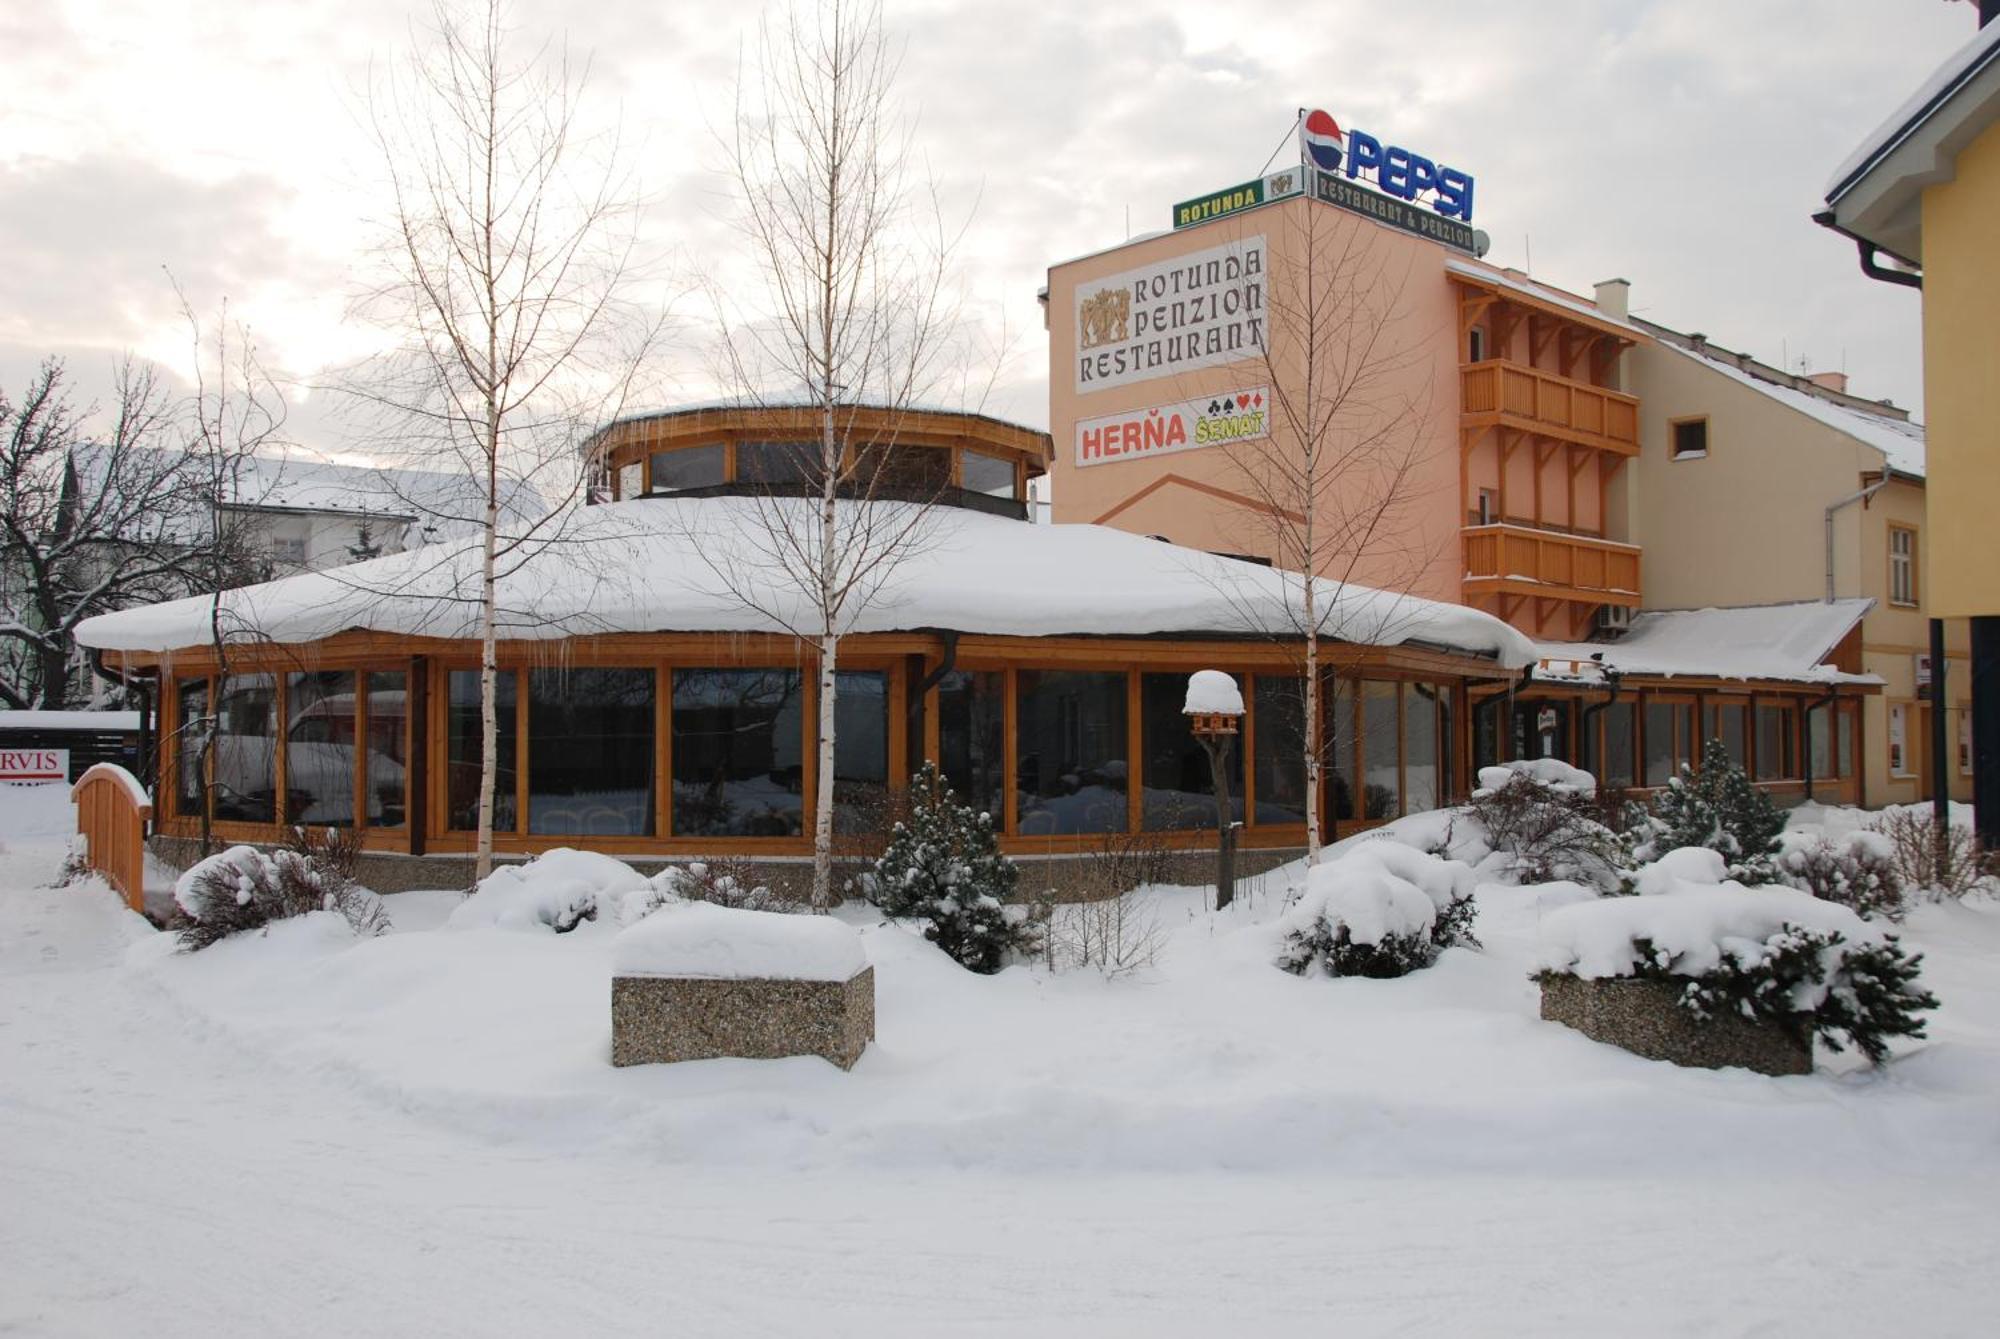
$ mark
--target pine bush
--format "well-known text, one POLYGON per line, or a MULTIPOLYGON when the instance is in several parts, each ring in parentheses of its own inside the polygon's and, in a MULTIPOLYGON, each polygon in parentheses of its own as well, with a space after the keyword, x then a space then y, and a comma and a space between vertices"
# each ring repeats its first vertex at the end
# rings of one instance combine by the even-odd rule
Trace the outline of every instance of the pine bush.
POLYGON ((1750 886, 1782 881, 1777 859, 1786 817, 1731 758, 1719 738, 1704 746, 1700 772, 1685 767, 1653 796, 1645 812, 1636 816, 1623 842, 1624 866, 1634 870, 1682 847, 1705 847, 1723 854, 1731 878, 1750 886))
POLYGON ((928 922, 924 934, 956 961, 976 973, 998 972, 1012 955, 1033 953, 1040 931, 1019 909, 1007 906, 1018 881, 1018 868, 999 851, 992 816, 959 803, 932 763, 926 762, 911 782, 908 818, 892 828, 887 846, 864 884, 868 899, 890 916, 920 918, 928 922))
POLYGON ((1937 997, 1917 983, 1922 956, 1906 953, 1892 935, 1879 944, 1849 945, 1839 933, 1808 930, 1789 924, 1759 947, 1724 947, 1719 966, 1695 977, 1673 974, 1673 956, 1646 940, 1635 940, 1639 963, 1634 976, 1683 984, 1680 1006, 1702 1021, 1731 1013, 1822 1040, 1836 1053, 1851 1044, 1877 1066, 1887 1058, 1890 1037, 1923 1037, 1926 1022, 1917 1015, 1938 1007, 1937 997))

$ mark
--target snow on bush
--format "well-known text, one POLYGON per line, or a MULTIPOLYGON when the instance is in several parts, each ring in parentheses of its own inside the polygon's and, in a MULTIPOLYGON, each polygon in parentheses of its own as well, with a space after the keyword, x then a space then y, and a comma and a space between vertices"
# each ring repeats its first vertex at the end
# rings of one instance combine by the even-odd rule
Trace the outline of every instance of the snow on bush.
POLYGON ((1019 878, 1016 865, 998 850, 992 817, 959 803, 932 763, 926 762, 911 782, 909 818, 893 827, 887 847, 864 884, 869 900, 891 916, 924 918, 926 937, 966 968, 986 975, 999 971, 1012 956, 1034 953, 1041 929, 1027 918, 1026 908, 1006 906, 1019 878))
POLYGON ((1609 890, 1617 885, 1617 837, 1599 820, 1595 806, 1596 782, 1592 775, 1550 758, 1480 769, 1480 785, 1466 811, 1484 832, 1490 849, 1508 856, 1511 876, 1520 883, 1545 883, 1570 880, 1609 890))
POLYGON ((1721 852, 1726 858, 1730 877, 1746 884, 1768 884, 1780 881, 1776 858, 1786 819, 1767 794, 1755 786, 1719 740, 1710 740, 1704 748, 1699 773, 1685 767, 1653 796, 1645 809, 1634 813, 1622 840, 1625 868, 1635 871, 1676 848, 1703 847, 1721 852))
POLYGON ((1886 1058, 1888 1037, 1924 1035, 1919 1013, 1936 1007, 1936 998, 1916 984, 1921 957, 1904 952, 1895 940, 1847 908, 1786 887, 1749 888, 1736 881, 1707 882, 1723 864, 1719 852, 1687 847, 1639 876, 1641 896, 1584 902, 1552 911, 1541 920, 1540 976, 1565 974, 1587 979, 1626 978, 1676 981, 1684 986, 1678 1005, 1703 1020, 1730 1012, 1826 1041, 1836 1052, 1851 1043, 1876 1064, 1886 1058))
POLYGON ((1277 965, 1302 976, 1316 969, 1329 976, 1397 977, 1431 965, 1445 948, 1458 945, 1478 947, 1470 927, 1474 912, 1472 868, 1389 839, 1362 841, 1310 869, 1305 893, 1280 921, 1285 939, 1277 965))
POLYGON ((644 905, 656 893, 653 884, 625 863, 600 853, 560 848, 542 854, 524 864, 497 867, 449 917, 448 926, 454 929, 548 929, 565 934, 584 921, 598 919, 601 908, 609 912, 606 920, 624 920, 619 903, 631 898, 644 905))
POLYGON ((282 850, 266 853, 249 846, 236 846, 201 860, 177 878, 173 896, 186 922, 179 928, 179 945, 188 952, 202 949, 234 934, 262 928, 272 922, 326 911, 340 915, 356 935, 374 936, 388 929, 389 920, 378 896, 299 851, 282 850))
POLYGON ((1871 828, 1889 843, 1890 856, 1907 890, 1923 890, 1933 896, 1961 898, 1971 893, 2000 887, 2000 858, 1982 851, 1972 827, 1960 821, 1948 822, 1941 842, 1928 804, 1891 807, 1874 820, 1871 828))
POLYGON ((1864 917, 1899 920, 1905 909, 1906 890, 1891 839, 1879 832, 1861 829, 1836 836, 1791 832, 1783 834, 1777 861, 1782 881, 1814 896, 1849 908, 1864 917))
POLYGON ((1596 796, 1598 782, 1593 774, 1553 758, 1515 760, 1503 765, 1479 768, 1478 785, 1483 790, 1497 790, 1507 785, 1516 777, 1525 777, 1553 792, 1589 798, 1596 796))
POLYGON ((613 973, 619 976, 658 976, 728 980, 755 979, 846 981, 868 966, 860 935, 849 925, 828 916, 796 915, 729 907, 707 902, 689 902, 648 916, 619 933, 612 946, 613 973))

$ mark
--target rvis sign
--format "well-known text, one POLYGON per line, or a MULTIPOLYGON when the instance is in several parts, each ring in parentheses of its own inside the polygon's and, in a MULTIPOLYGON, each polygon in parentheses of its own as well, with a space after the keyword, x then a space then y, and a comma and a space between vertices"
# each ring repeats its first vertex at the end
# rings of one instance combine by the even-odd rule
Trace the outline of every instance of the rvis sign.
POLYGON ((1269 437, 1269 407, 1267 387, 1259 387, 1082 420, 1076 426, 1076 464, 1081 467, 1163 455, 1269 437))
POLYGON ((1077 285, 1075 294, 1076 390, 1084 393, 1262 356, 1264 336, 1267 255, 1264 236, 1258 235, 1077 285))
POLYGON ((69 766, 69 751, 65 749, 0 749, 0 783, 67 783, 69 766))

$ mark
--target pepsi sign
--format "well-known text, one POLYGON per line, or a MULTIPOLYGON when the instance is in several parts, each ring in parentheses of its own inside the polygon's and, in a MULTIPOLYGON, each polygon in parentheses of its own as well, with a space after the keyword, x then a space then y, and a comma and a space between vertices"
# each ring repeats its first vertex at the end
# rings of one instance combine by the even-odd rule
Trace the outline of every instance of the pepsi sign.
POLYGON ((1471 175, 1399 146, 1387 145, 1373 136, 1357 130, 1344 131, 1328 113, 1315 109, 1300 121, 1301 161, 1326 173, 1338 173, 1350 180, 1366 180, 1388 196, 1411 202, 1424 201, 1440 216, 1469 223, 1472 217, 1474 181, 1471 175))

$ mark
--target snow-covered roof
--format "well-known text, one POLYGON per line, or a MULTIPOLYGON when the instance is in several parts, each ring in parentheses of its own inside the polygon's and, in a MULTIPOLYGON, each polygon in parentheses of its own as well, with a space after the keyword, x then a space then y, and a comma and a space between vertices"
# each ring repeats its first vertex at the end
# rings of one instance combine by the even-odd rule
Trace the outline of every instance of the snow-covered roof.
POLYGON ((1990 23, 1976 30, 1972 37, 1943 61, 1902 104, 1875 128, 1837 168, 1826 183, 1825 199, 1836 203, 1868 169, 1903 142, 1973 77, 2000 58, 2000 23, 1990 23))
MULTIPOLYGON (((344 464, 308 453, 248 455, 235 462, 218 500, 225 506, 243 511, 305 513, 433 524, 444 534, 478 520, 484 509, 484 483, 470 472, 344 464)), ((514 521, 530 520, 547 513, 549 504, 527 483, 503 481, 503 511, 514 521)), ((94 481, 110 468, 111 452, 93 444, 78 448, 74 458, 80 474, 94 481)), ((177 530, 206 529, 206 499, 199 499, 176 523, 177 530)), ((205 494, 213 484, 206 464, 190 461, 186 476, 205 494)), ((146 447, 145 453, 157 459, 179 457, 181 453, 146 447)))
MULTIPOLYGON (((1298 576, 1096 525, 1037 525, 946 506, 930 512, 921 549, 894 567, 845 632, 882 632, 933 629, 995 635, 1186 635, 1281 636, 1293 632, 1298 576)), ((807 515, 809 500, 648 498, 581 509, 563 539, 532 554, 498 580, 502 638, 539 639, 618 632, 777 632, 812 626, 803 591, 775 570, 759 509, 794 506, 807 515), (762 613, 740 598, 747 585, 762 613)), ((226 621, 276 643, 307 643, 352 629, 457 640, 478 636, 479 546, 463 540, 224 592, 226 621)), ((1493 616, 1459 605, 1322 582, 1323 635, 1366 645, 1416 644, 1493 658, 1508 669, 1530 664, 1537 654, 1528 638, 1493 616)), ((209 640, 209 599, 199 597, 100 615, 79 625, 78 641, 102 649, 158 652, 201 646, 209 640)), ((903 503, 848 503, 850 508, 902 509, 903 503)))
MULTIPOLYGON (((252 510, 304 512, 404 520, 473 522, 484 512, 484 482, 469 472, 349 465, 296 454, 279 457, 257 456, 245 462, 230 491, 230 503, 252 510)), ((546 502, 529 486, 515 482, 502 484, 508 495, 504 509, 517 518, 540 516, 548 510, 546 502)))
POLYGON ((1444 265, 1448 273, 1510 290, 1537 301, 1567 310, 1585 319, 1628 332, 1635 341, 1645 342, 1649 337, 1630 321, 1605 313, 1590 301, 1525 277, 1513 275, 1484 263, 1447 258, 1444 265))
POLYGON ((1629 631, 1616 641, 1540 642, 1536 679, 1555 682, 1602 683, 1607 669, 1623 674, 1833 684, 1879 684, 1877 675, 1844 673, 1827 663, 1836 648, 1875 603, 1868 598, 1835 601, 1634 613, 1629 631))
POLYGON ((1695 360, 1708 368, 1883 453, 1891 470, 1921 478, 1925 472, 1925 430, 1922 424, 1851 408, 1800 390, 1770 382, 1717 359, 1708 358, 1662 339, 1659 344, 1680 356, 1695 360))
POLYGON ((1922 265, 1922 193, 1926 187, 1952 179, 1958 155, 2000 118, 2000 22, 1989 22, 1935 69, 1929 78, 1854 150, 1833 174, 1825 193, 1826 209, 1818 218, 1916 265, 1922 265))
POLYGON ((0 730, 30 730, 134 732, 140 730, 140 713, 136 711, 46 710, 0 710, 0 730))
MULTIPOLYGON (((659 421, 703 413, 724 412, 752 413, 769 410, 813 410, 819 408, 818 400, 802 394, 775 394, 771 395, 751 395, 675 404, 665 408, 624 413, 593 435, 590 441, 622 424, 659 421)), ((950 416, 983 421, 1003 428, 1047 438, 1047 429, 993 415, 980 410, 932 402, 913 402, 901 404, 862 401, 836 406, 836 418, 845 413, 874 411, 892 414, 906 413, 950 416)))

